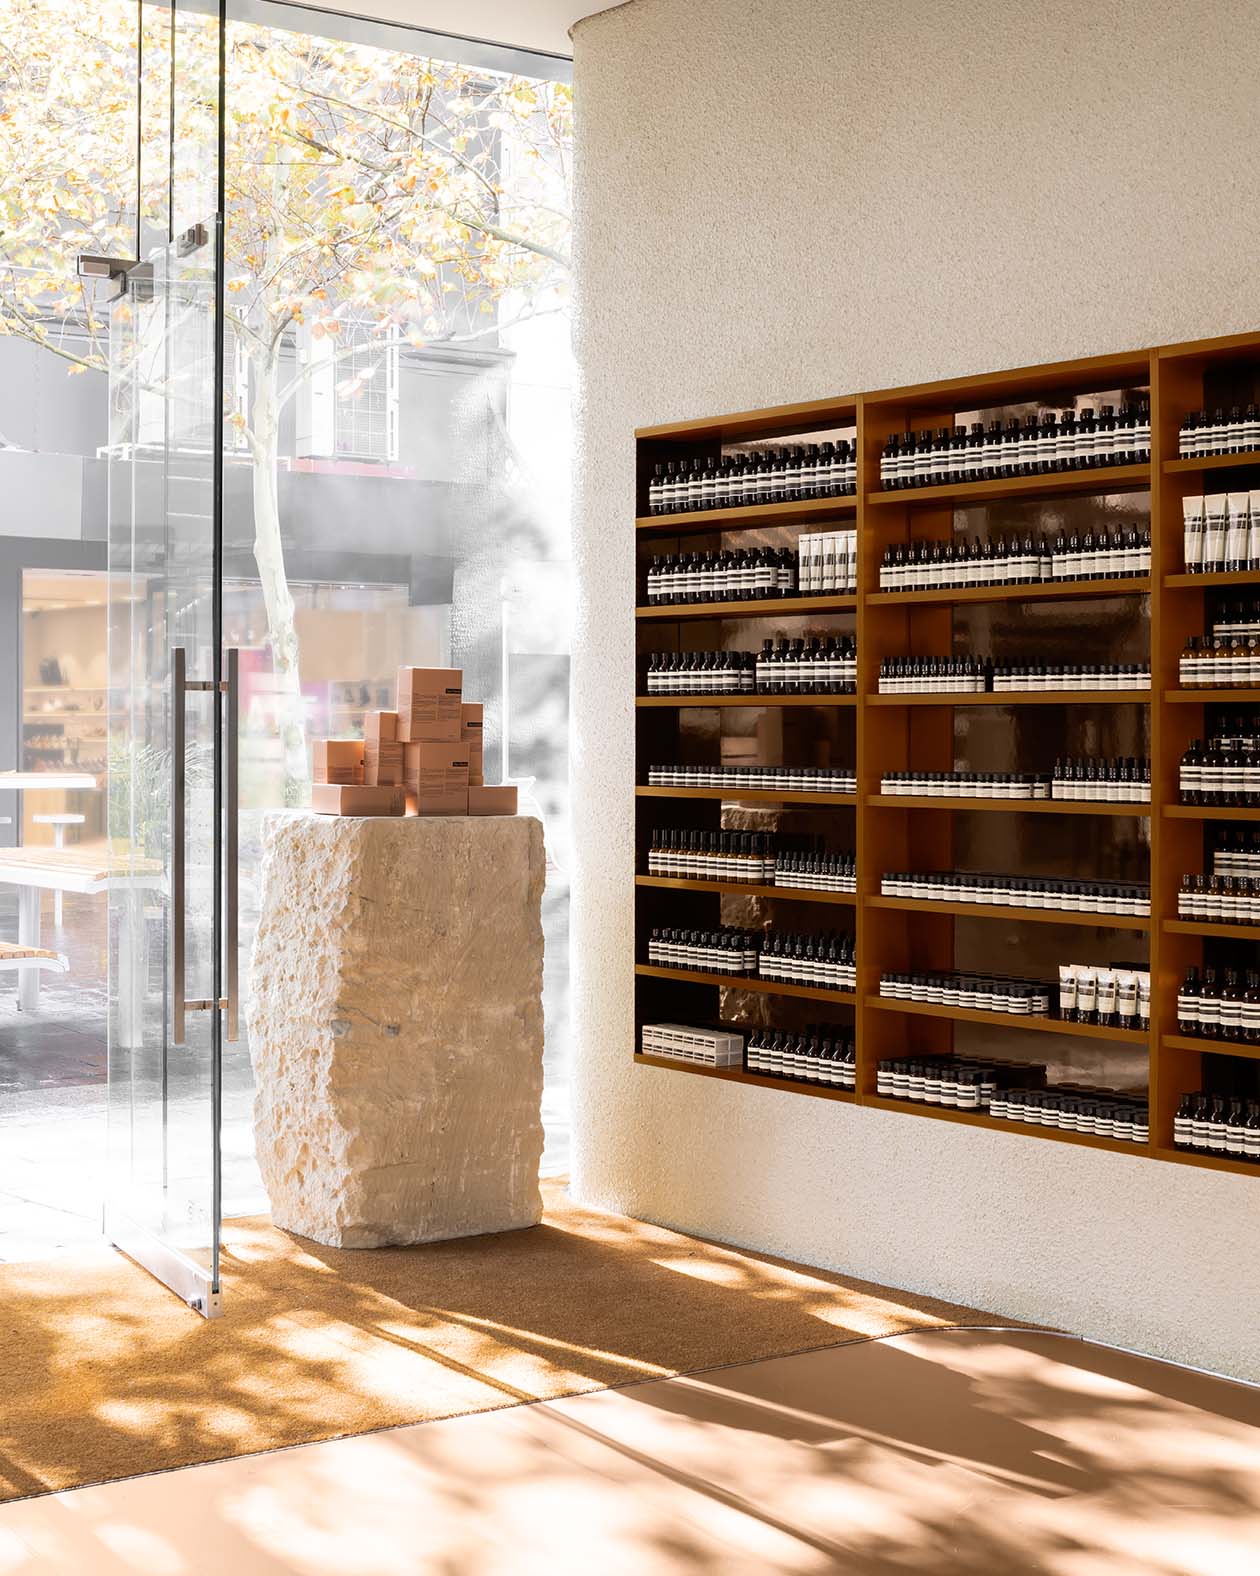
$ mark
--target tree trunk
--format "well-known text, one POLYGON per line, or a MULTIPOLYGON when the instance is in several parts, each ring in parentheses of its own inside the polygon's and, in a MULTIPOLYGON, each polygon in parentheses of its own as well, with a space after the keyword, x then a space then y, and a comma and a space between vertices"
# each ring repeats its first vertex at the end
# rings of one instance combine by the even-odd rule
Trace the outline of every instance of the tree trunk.
POLYGON ((305 711, 300 684, 299 646, 295 623, 295 611, 286 576, 278 501, 278 465, 279 413, 277 403, 278 364, 275 354, 253 355, 252 402, 250 433, 253 462, 253 504, 255 528, 255 556, 265 604, 276 685, 277 722, 282 744, 284 776, 283 798, 285 806, 301 806, 309 801, 309 777, 305 730, 305 711))

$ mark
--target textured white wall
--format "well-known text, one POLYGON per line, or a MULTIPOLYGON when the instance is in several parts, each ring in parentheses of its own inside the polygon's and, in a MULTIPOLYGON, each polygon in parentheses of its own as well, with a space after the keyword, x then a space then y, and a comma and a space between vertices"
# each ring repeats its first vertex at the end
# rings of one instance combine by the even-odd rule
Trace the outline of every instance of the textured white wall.
POLYGON ((577 352, 582 375, 576 538, 581 597, 574 674, 576 1193, 589 1203, 1260 1380, 1260 1182, 702 1080, 632 1065, 633 427, 643 424, 1247 329, 1260 318, 1260 102, 1249 41, 1260 35, 1260 3, 1062 0, 1051 8, 986 0, 854 0, 843 5, 790 0, 639 0, 579 24, 574 32, 579 115, 577 352))

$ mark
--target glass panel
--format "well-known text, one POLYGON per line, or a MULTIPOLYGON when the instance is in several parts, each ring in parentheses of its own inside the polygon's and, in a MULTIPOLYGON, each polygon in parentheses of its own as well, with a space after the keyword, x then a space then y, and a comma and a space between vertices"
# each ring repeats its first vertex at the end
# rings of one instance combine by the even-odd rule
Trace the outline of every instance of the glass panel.
POLYGON ((59 0, 4 0, 0 114, 4 152, 0 200, 0 635, 5 655, 0 681, 0 772, 37 773, 29 790, 0 785, 0 851, 10 863, 0 882, 0 938, 35 937, 67 966, 6 972, 0 980, 0 1262, 95 1245, 100 1239, 105 1145, 107 895, 42 889, 40 862, 105 852, 106 559, 105 461, 109 308, 104 294, 76 277, 76 253, 135 256, 137 0, 97 0, 78 6, 59 0))
MULTIPOLYGON (((399 664, 459 665, 467 698, 485 702, 485 780, 519 782, 522 813, 540 815, 547 831, 545 1168, 567 1165, 567 750, 570 578, 568 525, 569 359, 567 303, 569 88, 483 47, 296 7, 240 0, 228 25, 227 296, 229 430, 224 505, 224 643, 242 648, 241 949, 247 956, 257 918, 261 822, 268 809, 308 803, 310 738, 358 734, 365 707, 392 707, 399 664)), ((225 1151, 242 1157, 253 1148, 247 1058, 231 1046, 225 1057, 225 1151)), ((228 1214, 261 1207, 246 1165, 229 1163, 224 1202, 228 1214)))
POLYGON ((129 292, 113 309, 110 468, 110 740, 109 783, 111 959, 109 1209, 158 1239, 194 1256, 217 1279, 219 1176, 217 1014, 189 1010, 181 1042, 172 1017, 178 969, 190 1000, 213 997, 218 844, 214 792, 214 691, 192 688, 182 700, 184 738, 180 749, 174 653, 180 651, 188 680, 209 681, 217 672, 214 615, 214 248, 208 243, 182 259, 169 247, 135 275, 129 292), (172 836, 172 814, 182 775, 183 837, 172 836), (182 882, 183 957, 177 947, 182 882))
POLYGON ((109 488, 110 861, 106 874, 110 915, 109 1131, 106 1226, 113 1240, 204 1313, 217 1312, 221 1177, 221 746, 219 544, 223 359, 217 341, 222 284, 218 266, 221 28, 218 6, 178 0, 172 6, 141 4, 145 48, 140 110, 143 135, 142 245, 152 244, 132 273, 111 317, 109 488))

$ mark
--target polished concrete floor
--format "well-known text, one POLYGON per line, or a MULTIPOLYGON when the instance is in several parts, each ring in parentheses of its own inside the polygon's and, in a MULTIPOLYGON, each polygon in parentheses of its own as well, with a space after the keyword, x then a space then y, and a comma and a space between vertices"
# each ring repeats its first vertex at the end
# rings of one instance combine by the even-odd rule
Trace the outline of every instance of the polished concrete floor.
POLYGON ((1253 1576, 1260 1567, 1260 1391, 1047 1332, 935 1329, 527 1406, 369 1434, 17 1502, 0 1508, 1 1576, 193 1576, 230 1569, 234 1576, 644 1576, 654 1573, 842 1573, 853 1576, 1253 1576))
MULTIPOLYGON (((36 1014, 18 1011, 16 973, 0 973, 0 1262, 20 1262, 87 1247, 99 1242, 106 1159, 107 1065, 106 905, 103 898, 65 894, 62 927, 54 925, 52 895, 45 893, 42 910, 43 943, 67 954, 69 972, 42 976, 40 1006, 36 1014)), ((253 1154, 252 1125, 253 1080, 246 1036, 224 1056, 223 1195, 226 1216, 254 1215, 268 1208, 253 1154)), ((549 953, 545 989, 548 1035, 543 1117, 546 1135, 543 1174, 560 1175, 568 1170, 567 958, 552 932, 563 931, 562 914, 548 914, 549 953)), ((182 1149, 195 1166, 204 1147, 206 1097, 193 1078, 181 1085, 177 1067, 171 1093, 169 1141, 175 1154, 182 1149)), ((17 939, 17 915, 13 888, 0 886, 0 938, 17 939)), ((156 947, 150 977, 151 1000, 159 997, 162 984, 156 947)), ((253 916, 247 913, 242 955, 248 957, 253 916)), ((549 895, 552 907, 560 906, 564 893, 549 895)))

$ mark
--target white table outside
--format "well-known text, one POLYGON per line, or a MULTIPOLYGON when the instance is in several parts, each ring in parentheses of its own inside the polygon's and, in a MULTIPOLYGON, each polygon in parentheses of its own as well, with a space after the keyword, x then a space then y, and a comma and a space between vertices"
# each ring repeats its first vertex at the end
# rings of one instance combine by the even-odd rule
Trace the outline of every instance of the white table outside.
MULTIPOLYGON (((33 948, 40 947, 40 893, 45 890, 89 895, 120 890, 125 893, 119 936, 119 977, 121 984, 119 1008, 120 1041, 125 1048, 137 1048, 141 1042, 142 1006, 145 976, 144 894, 166 888, 162 868, 155 860, 140 860, 134 873, 105 848, 77 848, 64 849, 21 847, 0 849, 0 882, 14 885, 18 890, 19 944, 33 948)), ((38 1010, 40 986, 38 970, 30 969, 19 974, 18 1004, 21 1011, 38 1010)))
MULTIPOLYGON (((37 771, 6 770, 0 772, 0 792, 13 792, 19 796, 18 813, 18 838, 22 835, 22 816, 20 795, 25 791, 52 790, 74 791, 79 790, 98 791, 101 785, 97 775, 85 772, 61 771, 37 771)), ((8 824, 10 817, 0 817, 0 824, 8 824)))
POLYGON ((77 790, 78 789, 98 789, 98 776, 84 772, 27 772, 12 770, 0 771, 0 791, 6 790, 17 791, 47 789, 77 790))

